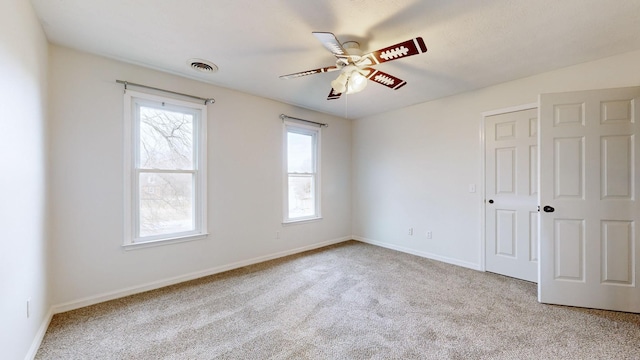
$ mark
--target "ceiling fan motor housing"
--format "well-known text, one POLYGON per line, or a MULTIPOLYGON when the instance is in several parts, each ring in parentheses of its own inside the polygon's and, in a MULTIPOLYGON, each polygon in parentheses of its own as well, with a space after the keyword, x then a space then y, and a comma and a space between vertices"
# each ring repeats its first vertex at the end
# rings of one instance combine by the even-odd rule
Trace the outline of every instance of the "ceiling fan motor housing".
POLYGON ((360 49, 360 45, 358 42, 354 41, 347 41, 342 44, 343 47, 349 55, 356 56, 361 56, 362 54, 362 50, 360 49))

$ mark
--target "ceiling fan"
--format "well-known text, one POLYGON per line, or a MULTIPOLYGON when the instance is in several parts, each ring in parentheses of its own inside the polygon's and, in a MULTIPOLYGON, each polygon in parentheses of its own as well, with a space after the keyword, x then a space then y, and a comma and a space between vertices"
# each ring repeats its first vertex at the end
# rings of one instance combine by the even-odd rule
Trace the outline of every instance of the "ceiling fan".
POLYGON ((280 76, 281 79, 291 79, 314 74, 341 70, 340 75, 330 83, 332 88, 326 100, 338 99, 343 93, 350 94, 362 91, 367 83, 367 79, 396 90, 406 85, 406 81, 400 79, 394 76, 370 67, 381 63, 427 52, 427 48, 422 38, 418 37, 381 49, 363 55, 358 43, 354 41, 349 41, 341 44, 332 32, 313 32, 312 34, 337 58, 336 65, 327 67, 280 76))

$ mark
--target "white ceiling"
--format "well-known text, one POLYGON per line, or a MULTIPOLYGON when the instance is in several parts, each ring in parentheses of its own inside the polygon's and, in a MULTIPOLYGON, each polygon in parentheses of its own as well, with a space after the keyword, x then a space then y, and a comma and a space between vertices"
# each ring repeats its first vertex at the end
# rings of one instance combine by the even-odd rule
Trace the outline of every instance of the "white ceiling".
MULTIPOLYGON (((328 0, 31 0, 50 42, 196 79, 220 86, 348 118, 357 118, 439 98, 583 62, 640 49, 640 0, 328 0), (318 74, 290 80, 279 79, 279 75, 334 65, 336 59, 311 35, 312 31, 333 32, 341 42, 357 40, 365 52, 376 50, 419 36, 423 37, 428 49, 428 53, 377 65, 378 69, 407 81, 407 85, 396 91, 371 82, 363 92, 328 101, 331 80, 338 76, 337 72, 318 74), (218 73, 208 74, 193 71, 186 62, 191 58, 206 58, 219 66, 218 73)), ((197 94, 207 97, 216 94, 197 94)))

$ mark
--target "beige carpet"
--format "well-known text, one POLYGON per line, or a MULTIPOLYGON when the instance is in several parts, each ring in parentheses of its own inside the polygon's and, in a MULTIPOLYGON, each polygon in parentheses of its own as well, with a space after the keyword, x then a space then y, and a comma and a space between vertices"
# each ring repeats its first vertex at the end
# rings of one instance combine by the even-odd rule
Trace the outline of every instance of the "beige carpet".
POLYGON ((487 273, 483 273, 357 242, 345 243, 216 275, 170 287, 100 304, 54 316, 36 358, 43 359, 640 359, 640 315, 537 304, 535 284, 487 273))

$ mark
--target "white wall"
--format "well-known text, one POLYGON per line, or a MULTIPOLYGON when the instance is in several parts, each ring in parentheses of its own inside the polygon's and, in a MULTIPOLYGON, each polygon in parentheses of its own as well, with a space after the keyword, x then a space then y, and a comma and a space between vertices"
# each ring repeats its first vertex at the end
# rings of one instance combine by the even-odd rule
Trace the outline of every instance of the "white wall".
POLYGON ((8 0, 0 2, 0 122, 0 242, 2 247, 0 251, 0 357, 4 359, 24 359, 40 327, 48 318, 49 301, 47 293, 47 257, 46 214, 47 202, 46 129, 47 41, 29 2, 22 0, 8 0), (26 313, 26 300, 31 298, 29 319, 26 313))
MULTIPOLYGON (((478 269, 481 264, 481 228, 482 182, 480 125, 482 112, 536 102, 539 93, 559 92, 640 85, 640 50, 543 74, 366 118, 355 120, 353 124, 353 233, 357 238, 390 247, 478 269), (477 193, 468 193, 469 184, 477 184, 477 193), (433 231, 433 240, 426 239, 425 231, 433 231), (414 227, 414 236, 407 235, 409 227, 414 227)), ((411 91, 410 84, 401 91, 411 91)))
POLYGON ((168 279, 180 280, 187 276, 222 268, 331 241, 349 239, 351 232, 350 192, 351 188, 351 125, 349 121, 171 75, 51 45, 51 111, 52 267, 53 271, 52 302, 63 310, 164 283, 168 279), (208 106, 208 171, 208 224, 211 234, 208 239, 129 251, 122 250, 123 214, 123 86, 115 83, 116 79, 207 97, 215 97, 216 103, 208 106), (281 113, 331 124, 322 132, 322 203, 324 220, 282 227, 282 128, 281 113))

